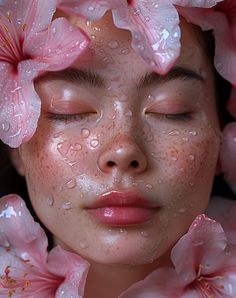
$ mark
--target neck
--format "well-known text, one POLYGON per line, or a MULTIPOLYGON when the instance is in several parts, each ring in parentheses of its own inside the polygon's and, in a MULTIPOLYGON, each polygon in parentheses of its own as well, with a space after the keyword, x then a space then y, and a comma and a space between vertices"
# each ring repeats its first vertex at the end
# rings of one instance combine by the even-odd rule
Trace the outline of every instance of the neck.
POLYGON ((153 271, 160 267, 170 265, 169 254, 156 261, 151 264, 147 264, 139 266, 127 265, 122 266, 104 265, 94 263, 90 261, 90 268, 86 282, 84 298, 102 298, 107 297, 112 298, 116 298, 133 284, 145 278, 149 274, 153 271))

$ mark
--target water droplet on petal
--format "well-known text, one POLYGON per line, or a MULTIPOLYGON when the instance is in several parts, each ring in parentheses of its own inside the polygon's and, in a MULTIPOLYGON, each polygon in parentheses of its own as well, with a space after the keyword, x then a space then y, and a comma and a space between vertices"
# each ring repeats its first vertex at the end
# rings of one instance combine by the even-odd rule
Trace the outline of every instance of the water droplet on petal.
POLYGON ((6 132, 10 130, 10 123, 6 121, 4 122, 2 122, 1 125, 1 129, 5 132, 6 132))
POLYGON ((62 205, 62 209, 67 210, 71 209, 72 207, 72 203, 68 201, 66 203, 65 201, 62 205))

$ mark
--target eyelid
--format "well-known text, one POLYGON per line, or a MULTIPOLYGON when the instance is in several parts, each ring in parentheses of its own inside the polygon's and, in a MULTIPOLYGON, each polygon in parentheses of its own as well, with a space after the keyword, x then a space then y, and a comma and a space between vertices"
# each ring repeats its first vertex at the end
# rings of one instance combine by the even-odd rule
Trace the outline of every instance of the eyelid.
POLYGON ((51 102, 50 109, 49 107, 50 112, 60 114, 75 114, 92 113, 96 113, 96 109, 90 105, 86 103, 80 102, 82 101, 72 100, 65 100, 61 99, 63 100, 55 100, 51 102))
POLYGON ((145 113, 150 113, 169 114, 182 114, 187 112, 190 110, 192 110, 189 106, 182 102, 181 103, 178 101, 167 101, 169 102, 162 100, 164 101, 161 101, 152 105, 146 109, 145 113))

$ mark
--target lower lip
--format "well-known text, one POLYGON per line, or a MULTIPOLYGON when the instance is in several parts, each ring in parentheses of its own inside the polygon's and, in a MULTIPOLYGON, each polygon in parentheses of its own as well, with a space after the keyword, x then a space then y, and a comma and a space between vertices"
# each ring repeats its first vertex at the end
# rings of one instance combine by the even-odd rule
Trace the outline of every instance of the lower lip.
POLYGON ((136 207, 129 207, 113 206, 111 207, 104 207, 92 209, 88 209, 89 214, 91 215, 98 221, 102 224, 111 225, 121 226, 122 225, 134 225, 141 224, 151 219, 154 214, 157 210, 152 208, 136 207))

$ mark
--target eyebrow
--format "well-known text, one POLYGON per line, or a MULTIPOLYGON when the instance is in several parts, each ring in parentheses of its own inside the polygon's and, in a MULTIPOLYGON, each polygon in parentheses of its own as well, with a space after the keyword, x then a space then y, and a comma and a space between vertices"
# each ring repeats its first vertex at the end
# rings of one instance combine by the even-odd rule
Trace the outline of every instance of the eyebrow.
POLYGON ((94 87, 100 88, 105 87, 105 82, 103 78, 98 74, 89 70, 86 70, 74 68, 69 68, 59 71, 52 72, 48 72, 39 79, 43 81, 50 80, 56 80, 61 79, 70 82, 78 84, 86 83, 94 87))
POLYGON ((199 74, 191 69, 179 66, 176 66, 171 69, 166 75, 160 75, 157 73, 153 72, 145 74, 140 80, 138 84, 138 89, 149 87, 156 84, 165 83, 173 80, 180 79, 184 81, 188 81, 193 80, 197 81, 204 82, 204 78, 199 74))
MULTIPOLYGON (((71 67, 60 71, 49 72, 44 75, 40 78, 41 81, 50 80, 56 80, 60 79, 77 84, 81 84, 85 83, 97 88, 102 88, 106 87, 105 80, 97 73, 90 70, 85 70, 71 67)), ((139 80, 137 87, 139 90, 143 88, 149 87, 156 84, 165 83, 176 79, 180 79, 184 81, 194 80, 197 81, 204 82, 204 78, 199 74, 191 69, 179 66, 175 66, 167 74, 161 75, 155 72, 147 73, 139 80)))

